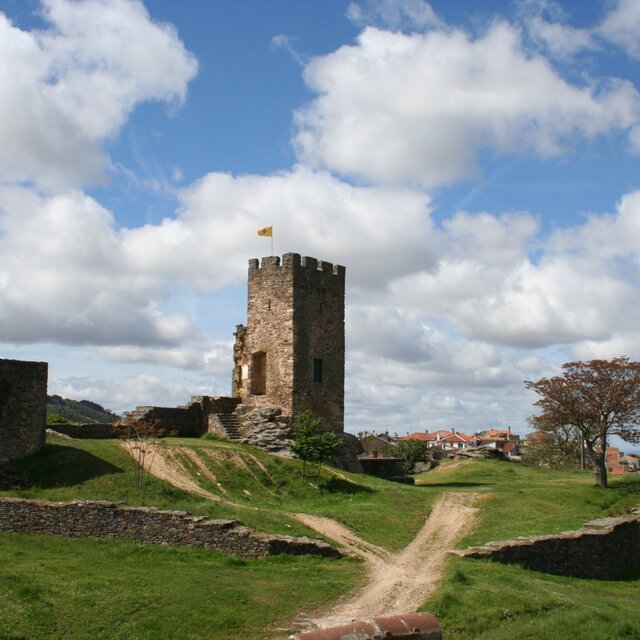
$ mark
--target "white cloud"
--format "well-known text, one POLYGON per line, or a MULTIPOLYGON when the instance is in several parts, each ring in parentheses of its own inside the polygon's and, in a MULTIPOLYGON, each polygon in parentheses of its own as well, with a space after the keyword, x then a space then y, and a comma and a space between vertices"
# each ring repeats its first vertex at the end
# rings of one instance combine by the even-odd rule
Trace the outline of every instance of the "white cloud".
POLYGON ((364 29, 355 46, 344 46, 329 55, 312 60, 305 70, 305 81, 319 96, 296 114, 297 133, 294 140, 300 159, 315 165, 326 166, 342 174, 382 183, 409 181, 430 187, 455 182, 476 170, 476 154, 485 148, 499 153, 531 153, 543 156, 558 155, 573 136, 591 137, 617 129, 628 129, 639 121, 640 102, 638 93, 628 81, 610 80, 601 87, 572 85, 562 79, 544 57, 525 54, 518 30, 506 23, 495 23, 483 37, 473 39, 460 31, 432 31, 426 34, 405 35, 372 28, 364 29))
POLYGON ((0 298, 0 340, 19 343, 49 341, 67 344, 103 344, 174 345, 193 332, 190 321, 181 314, 165 315, 158 310, 156 302, 169 294, 166 284, 156 275, 137 272, 128 261, 112 215, 94 200, 78 191, 46 198, 19 188, 0 188, 0 252, 2 256, 0 298))
POLYGON ((258 228, 273 224, 275 252, 279 254, 291 251, 322 258, 335 263, 349 265, 348 277, 355 287, 383 287, 390 278, 433 263, 436 250, 429 213, 430 202, 428 197, 417 191, 394 189, 353 187, 325 173, 300 168, 272 176, 209 174, 181 193, 181 209, 178 217, 124 232, 124 249, 130 261, 140 271, 180 280, 208 291, 232 282, 245 281, 247 259, 270 253, 270 245, 256 235, 258 228))
POLYGON ((50 381, 48 393, 76 400, 89 399, 117 413, 131 410, 138 406, 174 406, 187 403, 191 395, 195 395, 194 389, 183 383, 168 382, 157 376, 146 374, 140 374, 114 380, 97 377, 73 377, 50 381))
POLYGON ((549 22, 538 16, 534 16, 526 23, 530 36, 553 56, 562 59, 567 59, 583 51, 596 49, 598 45, 595 41, 592 31, 587 29, 581 29, 555 22, 549 22))
POLYGON ((109 161, 102 148, 103 142, 116 134, 137 103, 147 100, 181 101, 185 98, 187 84, 195 75, 198 63, 185 49, 172 26, 153 22, 142 3, 135 0, 43 0, 43 14, 49 25, 46 30, 27 32, 13 26, 4 14, 0 13, 0 122, 0 182, 31 182, 54 191, 101 180, 109 161))
POLYGON ((100 347, 97 351, 99 355, 109 362, 131 364, 147 364, 182 369, 224 379, 230 377, 233 364, 233 345, 231 340, 214 342, 209 338, 198 331, 193 331, 193 335, 180 336, 181 342, 180 346, 167 347, 121 346, 100 347))
POLYGON ((640 58, 640 4, 635 0, 618 0, 616 5, 599 26, 597 30, 603 37, 622 48, 631 56, 636 58, 640 58))
POLYGON ((347 9, 347 17, 355 24, 359 26, 371 25, 384 27, 394 30, 423 30, 430 27, 441 27, 443 23, 429 4, 423 0, 366 0, 362 3, 352 2, 347 9))

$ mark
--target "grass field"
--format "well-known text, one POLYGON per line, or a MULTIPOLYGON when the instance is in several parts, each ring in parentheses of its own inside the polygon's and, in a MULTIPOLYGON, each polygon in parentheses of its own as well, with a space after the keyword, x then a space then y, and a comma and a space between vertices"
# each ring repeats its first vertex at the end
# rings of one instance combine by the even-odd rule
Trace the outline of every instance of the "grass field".
POLYGON ((78 639, 140 639, 191 638, 220 640, 224 639, 271 638, 278 634, 278 625, 306 610, 312 610, 338 596, 353 584, 361 569, 358 562, 320 559, 311 556, 244 560, 230 557, 214 551, 146 545, 120 540, 63 539, 54 537, 0 533, 0 636, 1 640, 78 639))
POLYGON ((640 474, 612 477, 610 489, 602 490, 594 485, 592 474, 587 472, 546 469, 489 460, 476 460, 468 464, 446 463, 434 472, 423 474, 416 479, 419 485, 427 489, 474 491, 484 495, 479 523, 463 541, 464 545, 480 545, 492 540, 503 540, 522 535, 547 534, 579 528, 589 519, 627 513, 631 506, 640 504, 640 474))
MULTIPOLYGON (((185 459, 185 465, 202 487, 237 503, 234 507, 199 498, 151 477, 143 495, 133 489, 133 463, 115 441, 65 441, 52 439, 45 452, 13 465, 14 472, 30 476, 34 483, 29 490, 0 493, 58 500, 105 499, 177 509, 219 517, 233 517, 259 530, 309 534, 289 513, 304 512, 329 516, 341 521, 366 539, 395 551, 408 543, 428 513, 432 502, 444 491, 473 491, 482 494, 480 519, 461 546, 534 533, 547 533, 576 528, 591 518, 621 513, 640 501, 640 476, 614 477, 608 490, 596 489, 589 474, 529 468, 513 464, 481 460, 463 464, 449 463, 419 477, 415 488, 361 476, 325 471, 316 486, 301 479, 299 462, 278 459, 250 448, 213 441, 176 439, 166 443, 172 447, 190 447, 217 481, 213 482, 185 459)), ((0 640, 55 638, 124 638, 265 639, 279 636, 278 629, 304 613, 309 614, 353 588, 362 574, 362 564, 354 560, 332 560, 304 557, 239 560, 212 551, 146 546, 130 541, 61 539, 48 536, 0 534, 0 640)), ((640 575, 624 581, 598 581, 556 577, 485 561, 456 558, 449 561, 445 580, 433 599, 424 605, 438 617, 448 640, 611 638, 640 639, 640 575)))
POLYGON ((640 572, 624 581, 588 580, 555 576, 526 570, 520 567, 470 559, 452 558, 448 568, 447 578, 438 595, 425 605, 425 609, 435 614, 442 627, 446 640, 573 640, 587 638, 591 640, 640 640, 640 572))

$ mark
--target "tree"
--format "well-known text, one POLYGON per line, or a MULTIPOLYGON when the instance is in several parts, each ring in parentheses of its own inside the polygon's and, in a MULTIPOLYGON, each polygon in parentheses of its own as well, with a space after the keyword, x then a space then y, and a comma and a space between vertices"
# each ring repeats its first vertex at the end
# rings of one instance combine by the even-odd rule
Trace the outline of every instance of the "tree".
POLYGON ((294 455, 303 461, 302 477, 305 478, 307 463, 316 464, 316 478, 319 473, 320 464, 337 455, 343 444, 341 439, 333 432, 320 432, 321 420, 309 409, 297 415, 293 425, 294 438, 291 448, 294 455))
POLYGON ((428 457, 429 451, 427 442, 419 440, 400 440, 394 446, 394 453, 402 459, 405 473, 410 473, 417 462, 426 462, 428 457))
POLYGON ((537 431, 527 436, 522 457, 524 463, 543 466, 578 467, 581 463, 582 437, 580 431, 570 424, 550 425, 544 425, 536 418, 530 419, 530 424, 537 431))
POLYGON ((596 484, 602 487, 607 487, 606 449, 609 436, 616 435, 627 441, 640 443, 640 362, 633 362, 624 356, 608 360, 593 360, 586 362, 574 362, 563 364, 563 375, 542 379, 536 382, 526 381, 525 385, 541 397, 534 404, 542 409, 540 415, 533 417, 532 422, 540 431, 549 432, 568 426, 579 431, 588 457, 593 461, 596 484))
POLYGON ((137 489, 142 490, 145 482, 145 472, 151 468, 157 451, 158 442, 161 438, 176 435, 175 431, 159 428, 157 420, 137 420, 128 414, 116 428, 124 444, 134 461, 134 482, 137 489))

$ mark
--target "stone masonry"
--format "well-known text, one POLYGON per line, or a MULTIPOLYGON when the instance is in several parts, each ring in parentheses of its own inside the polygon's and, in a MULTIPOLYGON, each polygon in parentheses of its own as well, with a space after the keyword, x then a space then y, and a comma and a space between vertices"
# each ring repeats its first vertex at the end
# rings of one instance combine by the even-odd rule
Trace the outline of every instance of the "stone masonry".
POLYGON ((583 578, 606 579, 623 578, 631 572, 640 568, 640 519, 636 516, 599 519, 586 523, 582 529, 554 535, 523 537, 508 541, 492 542, 480 547, 473 547, 456 553, 464 557, 480 559, 489 559, 507 564, 519 564, 528 569, 559 575, 583 578))
POLYGON ((248 323, 237 327, 234 354, 233 395, 241 398, 244 405, 259 407, 279 407, 285 417, 291 419, 308 408, 319 416, 325 429, 342 433, 344 425, 344 378, 345 344, 344 315, 345 267, 290 253, 281 258, 273 256, 249 261, 248 280, 248 323))
POLYGON ((11 498, 0 498, 0 531, 24 533, 42 533, 70 537, 103 537, 131 539, 147 543, 210 548, 241 557, 265 557, 280 554, 308 554, 339 558, 344 555, 326 542, 297 537, 256 533, 232 520, 211 520, 203 516, 193 516, 181 511, 167 511, 149 507, 127 507, 116 503, 89 501, 65 503, 11 498))
POLYGON ((35 453, 43 447, 45 442, 48 365, 44 362, 32 362, 4 359, 0 359, 0 464, 35 453))

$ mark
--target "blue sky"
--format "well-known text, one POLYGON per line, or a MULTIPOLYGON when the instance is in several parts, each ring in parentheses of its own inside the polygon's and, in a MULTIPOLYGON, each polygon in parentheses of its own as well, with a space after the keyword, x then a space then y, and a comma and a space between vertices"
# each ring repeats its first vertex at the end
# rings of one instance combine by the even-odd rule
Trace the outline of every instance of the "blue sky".
POLYGON ((633 0, 583 3, 543 0, 505 2, 384 0, 301 2, 292 0, 195 2, 112 0, 1 0, 0 9, 0 237, 0 356, 50 361, 50 392, 78 399, 91 399, 121 412, 140 404, 179 404, 193 394, 229 392, 233 327, 246 319, 246 260, 269 253, 268 241, 256 236, 257 228, 273 223, 275 252, 293 251, 346 265, 348 274, 346 428, 399 432, 448 427, 467 430, 509 425, 523 433, 533 400, 522 381, 556 373, 563 361, 624 355, 640 359, 638 263, 640 259, 640 73, 640 4, 633 0))

